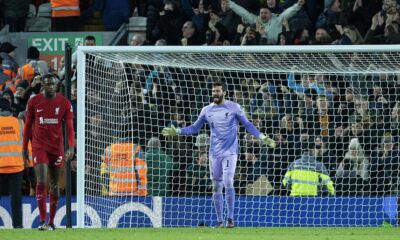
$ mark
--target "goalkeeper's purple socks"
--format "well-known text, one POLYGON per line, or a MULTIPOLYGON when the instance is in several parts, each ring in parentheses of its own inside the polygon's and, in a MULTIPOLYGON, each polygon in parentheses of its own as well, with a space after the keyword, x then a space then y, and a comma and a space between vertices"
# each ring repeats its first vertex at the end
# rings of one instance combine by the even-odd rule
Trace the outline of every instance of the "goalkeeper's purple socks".
POLYGON ((219 222, 223 222, 223 211, 224 201, 222 193, 214 193, 213 196, 214 207, 217 215, 217 221, 219 222))
POLYGON ((226 188, 225 191, 225 198, 227 205, 227 209, 228 219, 233 219, 234 210, 235 200, 235 192, 234 188, 226 188))

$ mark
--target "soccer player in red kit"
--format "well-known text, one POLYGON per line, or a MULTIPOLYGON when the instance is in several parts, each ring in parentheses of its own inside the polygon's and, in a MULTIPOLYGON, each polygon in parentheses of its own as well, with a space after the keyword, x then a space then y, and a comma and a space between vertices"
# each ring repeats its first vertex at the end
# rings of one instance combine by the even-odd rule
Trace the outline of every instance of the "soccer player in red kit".
POLYGON ((23 157, 28 158, 28 150, 27 150, 29 139, 32 143, 32 157, 37 181, 36 194, 37 203, 40 215, 40 221, 39 230, 55 230, 54 219, 57 207, 59 195, 59 181, 60 171, 64 165, 64 161, 70 160, 74 153, 74 145, 73 112, 70 101, 59 93, 56 93, 57 86, 55 77, 51 74, 47 74, 42 77, 42 82, 43 92, 30 99, 27 105, 25 129, 23 139, 23 157), (46 223, 46 209, 47 181, 48 171, 50 178, 50 213, 48 225, 46 223), (63 120, 67 128, 68 148, 64 155, 64 143, 62 127, 63 120))

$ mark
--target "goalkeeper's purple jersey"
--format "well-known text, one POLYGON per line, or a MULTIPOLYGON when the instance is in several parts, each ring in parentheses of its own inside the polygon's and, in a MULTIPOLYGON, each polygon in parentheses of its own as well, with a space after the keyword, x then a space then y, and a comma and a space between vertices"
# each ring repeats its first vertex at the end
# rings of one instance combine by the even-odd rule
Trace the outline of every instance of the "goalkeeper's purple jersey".
POLYGON ((211 131, 210 156, 215 157, 228 156, 226 155, 238 154, 238 137, 239 121, 243 124, 246 130, 258 138, 261 133, 247 118, 239 104, 228 100, 222 105, 218 105, 213 103, 203 108, 197 120, 191 125, 180 130, 180 134, 185 135, 191 135, 199 132, 205 122, 209 124, 211 131))

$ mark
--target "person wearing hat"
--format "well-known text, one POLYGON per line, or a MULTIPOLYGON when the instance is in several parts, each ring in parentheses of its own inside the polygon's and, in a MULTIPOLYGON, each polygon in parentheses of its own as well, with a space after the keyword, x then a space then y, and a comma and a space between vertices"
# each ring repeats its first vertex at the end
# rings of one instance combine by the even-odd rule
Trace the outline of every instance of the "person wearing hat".
POLYGON ((145 155, 144 157, 147 164, 148 174, 147 172, 148 180, 147 188, 148 190, 148 194, 154 196, 171 196, 172 194, 171 190, 172 178, 173 166, 173 162, 172 158, 165 153, 161 148, 160 140, 156 137, 152 137, 147 142, 145 155))
POLYGON ((335 195, 335 189, 332 181, 329 176, 328 170, 326 168, 323 163, 316 161, 316 151, 314 139, 309 138, 307 143, 307 147, 304 151, 302 156, 291 164, 288 169, 282 182, 285 187, 290 191, 290 196, 317 196, 321 194, 321 192, 326 192, 331 195, 335 195))
POLYGON ((29 166, 28 159, 24 159, 22 155, 22 144, 24 124, 22 120, 18 119, 12 115, 10 102, 4 98, 0 98, 0 184, 0 195, 11 195, 12 223, 14 228, 23 228, 22 219, 22 194, 21 189, 24 169, 29 166))
POLYGON ((11 78, 15 78, 17 74, 16 75, 19 66, 15 60, 15 50, 17 47, 8 42, 2 42, 0 46, 0 56, 3 60, 2 65, 3 69, 3 73, 7 75, 11 78))
POLYGON ((208 151, 208 147, 210 144, 210 138, 208 134, 204 133, 205 134, 200 134, 197 136, 196 137, 195 146, 199 148, 197 149, 201 152, 206 152, 208 151))

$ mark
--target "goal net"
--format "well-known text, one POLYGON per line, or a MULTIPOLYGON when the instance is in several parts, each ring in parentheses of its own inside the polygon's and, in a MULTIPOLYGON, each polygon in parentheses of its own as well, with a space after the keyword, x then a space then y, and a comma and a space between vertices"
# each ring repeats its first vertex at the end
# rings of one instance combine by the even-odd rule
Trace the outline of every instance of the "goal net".
POLYGON ((205 125, 197 135, 166 138, 161 135, 161 130, 172 125, 183 128, 195 122, 202 108, 213 102, 211 91, 213 81, 220 80, 227 84, 227 98, 241 105, 247 117, 260 131, 276 141, 276 148, 269 148, 241 127, 238 136, 240 146, 234 182, 236 197, 234 221, 237 226, 248 227, 277 226, 379 226, 383 224, 397 225, 399 179, 400 75, 400 48, 396 46, 325 46, 279 47, 257 47, 79 47, 78 52, 78 175, 77 214, 79 227, 185 227, 210 226, 216 224, 216 215, 213 207, 208 150, 210 146, 210 127, 205 125))

